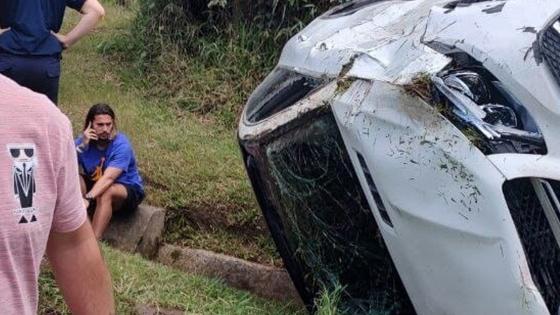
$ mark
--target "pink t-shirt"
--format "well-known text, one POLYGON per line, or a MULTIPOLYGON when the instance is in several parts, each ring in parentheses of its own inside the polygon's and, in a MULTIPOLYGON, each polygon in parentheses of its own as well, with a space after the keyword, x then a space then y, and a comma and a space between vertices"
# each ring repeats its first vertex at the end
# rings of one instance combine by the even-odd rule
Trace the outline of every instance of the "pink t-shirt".
POLYGON ((67 117, 44 96, 20 86, 0 74, 0 314, 36 314, 38 299, 37 283, 41 261, 45 251, 50 231, 63 232, 74 231, 84 223, 87 217, 81 198, 75 147, 73 143, 71 125, 67 117))

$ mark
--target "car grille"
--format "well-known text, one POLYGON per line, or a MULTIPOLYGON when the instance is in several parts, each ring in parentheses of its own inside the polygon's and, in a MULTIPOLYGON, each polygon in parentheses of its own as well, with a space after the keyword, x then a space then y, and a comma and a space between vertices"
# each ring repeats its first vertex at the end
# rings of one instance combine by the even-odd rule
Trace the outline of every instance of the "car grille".
POLYGON ((541 52, 545 60, 551 69, 552 72, 558 83, 560 84, 560 20, 559 20, 553 24, 553 25, 543 32, 541 38, 540 42, 541 52))
POLYGON ((533 280, 541 293, 550 311, 554 314, 560 305, 560 258, 560 249, 559 242, 553 231, 559 229, 558 222, 560 218, 558 206, 558 199, 560 195, 560 182, 548 180, 523 178, 509 181, 504 184, 503 189, 508 206, 526 254, 533 280))

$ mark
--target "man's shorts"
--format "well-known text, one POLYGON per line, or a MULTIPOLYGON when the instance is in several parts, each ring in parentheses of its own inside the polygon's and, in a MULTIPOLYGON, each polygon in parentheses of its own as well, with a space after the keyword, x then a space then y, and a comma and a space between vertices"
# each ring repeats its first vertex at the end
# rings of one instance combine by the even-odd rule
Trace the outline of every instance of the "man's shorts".
POLYGON ((120 210, 115 214, 119 215, 127 215, 133 213, 138 207, 145 197, 144 193, 125 184, 119 183, 125 187, 127 191, 127 197, 124 201, 122 205, 120 210))
MULTIPOLYGON (((134 212, 138 207, 143 200, 145 196, 143 192, 133 188, 127 184, 118 183, 126 188, 127 194, 126 198, 119 209, 113 211, 113 215, 120 216, 126 216, 134 212)), ((84 180, 86 184, 87 191, 91 190, 91 189, 95 183, 90 179, 86 176, 80 175, 84 180)), ((94 199, 90 204, 87 210, 89 214, 93 214, 96 206, 96 202, 94 199)))

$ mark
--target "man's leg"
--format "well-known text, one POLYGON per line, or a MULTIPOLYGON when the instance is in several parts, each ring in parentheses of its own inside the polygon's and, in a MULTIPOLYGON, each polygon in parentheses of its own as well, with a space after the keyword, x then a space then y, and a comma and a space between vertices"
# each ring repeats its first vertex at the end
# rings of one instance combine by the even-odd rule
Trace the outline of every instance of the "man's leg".
POLYGON ((100 240, 111 218, 113 213, 113 209, 118 210, 121 206, 123 202, 127 197, 127 192, 126 187, 120 184, 112 184, 103 194, 96 199, 96 203, 97 203, 94 215, 93 216, 92 225, 96 238, 100 240))

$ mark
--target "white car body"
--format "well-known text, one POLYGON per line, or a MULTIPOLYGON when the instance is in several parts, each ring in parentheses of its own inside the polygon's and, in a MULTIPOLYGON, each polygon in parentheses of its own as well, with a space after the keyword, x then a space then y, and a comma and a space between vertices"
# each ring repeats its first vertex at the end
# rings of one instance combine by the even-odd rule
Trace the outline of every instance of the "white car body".
MULTIPOLYGON (((286 44, 277 67, 315 78, 325 78, 326 83, 290 106, 257 121, 249 119, 250 108, 245 111, 239 124, 239 138, 242 143, 250 142, 320 107, 330 107, 361 186, 388 250, 416 313, 421 314, 505 314, 559 314, 559 304, 557 276, 542 274, 560 271, 547 269, 560 265, 560 228, 559 197, 549 184, 560 180, 560 83, 552 66, 539 55, 539 39, 545 31, 560 33, 560 0, 457 1, 441 0, 397 0, 371 3, 350 14, 338 16, 324 16, 315 20, 286 44), (466 54, 493 75, 523 106, 538 128, 538 132, 546 144, 546 151, 541 154, 512 152, 483 152, 464 131, 459 128, 426 99, 407 92, 420 76, 436 79, 453 61, 452 52, 466 54), (538 202, 548 239, 554 237, 555 243, 546 245, 549 267, 537 266, 530 261, 528 244, 504 193, 506 182, 515 190, 521 182, 530 183, 538 202), (384 219, 366 176, 372 176, 388 217, 384 219), (369 175, 361 171, 365 164, 369 170, 369 175), (541 281, 534 278, 539 272, 541 281)), ((492 126, 482 123, 481 131, 496 136, 492 126)))

